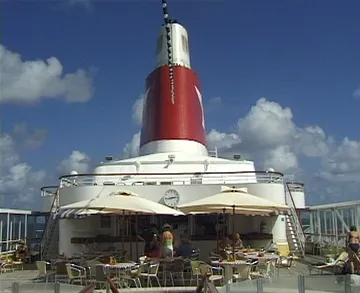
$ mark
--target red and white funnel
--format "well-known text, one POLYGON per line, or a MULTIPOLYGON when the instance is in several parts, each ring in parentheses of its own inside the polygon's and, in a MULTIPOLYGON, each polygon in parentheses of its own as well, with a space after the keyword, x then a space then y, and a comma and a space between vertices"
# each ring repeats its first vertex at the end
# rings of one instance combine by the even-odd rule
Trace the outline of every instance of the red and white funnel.
POLYGON ((171 30, 171 39, 167 36, 166 26, 162 27, 157 47, 157 68, 146 78, 146 90, 144 100, 143 123, 140 144, 140 155, 168 152, 181 152, 207 156, 206 137, 204 122, 204 114, 199 79, 197 75, 190 67, 190 58, 188 42, 188 35, 186 29, 181 25, 177 23, 169 23, 167 28, 171 30), (172 66, 168 66, 168 41, 171 42, 172 66), (173 75, 170 74, 172 69, 173 75))

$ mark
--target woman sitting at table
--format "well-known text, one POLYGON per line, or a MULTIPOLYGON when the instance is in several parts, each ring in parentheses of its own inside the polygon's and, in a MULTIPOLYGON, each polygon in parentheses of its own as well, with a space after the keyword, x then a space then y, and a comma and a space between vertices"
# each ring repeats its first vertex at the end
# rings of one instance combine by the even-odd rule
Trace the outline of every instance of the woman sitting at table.
POLYGON ((231 242, 228 236, 225 236, 221 242, 220 240, 219 246, 219 250, 221 251, 230 250, 231 248, 231 242))
POLYGON ((193 247, 188 236, 184 234, 180 236, 180 244, 176 250, 176 255, 179 256, 186 258, 190 258, 193 252, 193 247))
POLYGON ((153 239, 149 242, 145 244, 145 247, 144 252, 147 257, 154 258, 159 257, 160 245, 159 246, 158 236, 155 234, 153 234, 153 239))
POLYGON ((244 248, 243 245, 242 241, 240 237, 239 233, 236 233, 233 240, 233 244, 235 249, 242 249, 244 248))

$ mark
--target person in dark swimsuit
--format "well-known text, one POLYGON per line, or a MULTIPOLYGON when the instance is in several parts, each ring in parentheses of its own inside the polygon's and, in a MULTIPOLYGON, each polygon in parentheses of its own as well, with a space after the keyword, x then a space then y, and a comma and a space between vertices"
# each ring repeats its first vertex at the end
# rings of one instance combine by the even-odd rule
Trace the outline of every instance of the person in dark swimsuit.
POLYGON ((360 246, 360 235, 357 231, 357 228, 354 226, 352 226, 351 228, 350 226, 350 230, 348 234, 348 246, 353 252, 358 253, 360 246))
POLYGON ((359 273, 360 269, 360 262, 358 254, 359 254, 360 242, 360 234, 355 226, 351 226, 349 231, 347 241, 347 245, 349 249, 349 254, 350 268, 351 274, 358 273, 359 273))

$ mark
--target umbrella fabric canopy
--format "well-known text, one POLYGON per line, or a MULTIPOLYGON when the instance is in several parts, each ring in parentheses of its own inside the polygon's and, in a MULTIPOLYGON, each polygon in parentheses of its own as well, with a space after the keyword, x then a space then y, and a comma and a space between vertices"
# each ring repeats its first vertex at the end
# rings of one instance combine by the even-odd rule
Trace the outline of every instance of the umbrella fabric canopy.
POLYGON ((249 194, 246 188, 231 188, 223 186, 220 193, 187 203, 179 206, 180 209, 185 212, 220 212, 224 209, 239 214, 243 214, 270 213, 276 211, 285 211, 289 209, 288 206, 279 204, 263 198, 249 194))
POLYGON ((155 202, 146 199, 138 196, 136 194, 129 192, 119 191, 108 195, 103 197, 97 197, 93 199, 76 202, 71 204, 60 207, 60 210, 71 209, 80 209, 99 210, 112 213, 119 213, 127 211, 132 213, 151 214, 155 214, 172 215, 176 216, 180 215, 184 215, 184 213, 155 202))

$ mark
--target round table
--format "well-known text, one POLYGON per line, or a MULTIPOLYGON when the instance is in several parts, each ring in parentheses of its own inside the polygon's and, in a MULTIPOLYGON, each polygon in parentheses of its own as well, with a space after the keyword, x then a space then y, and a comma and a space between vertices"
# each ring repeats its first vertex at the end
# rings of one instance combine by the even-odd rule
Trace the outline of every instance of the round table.
POLYGON ((213 265, 222 266, 224 269, 224 280, 225 284, 227 284, 232 283, 233 277, 233 270, 234 266, 247 264, 250 265, 250 264, 245 261, 239 260, 235 260, 237 261, 213 261, 212 263, 213 265))

